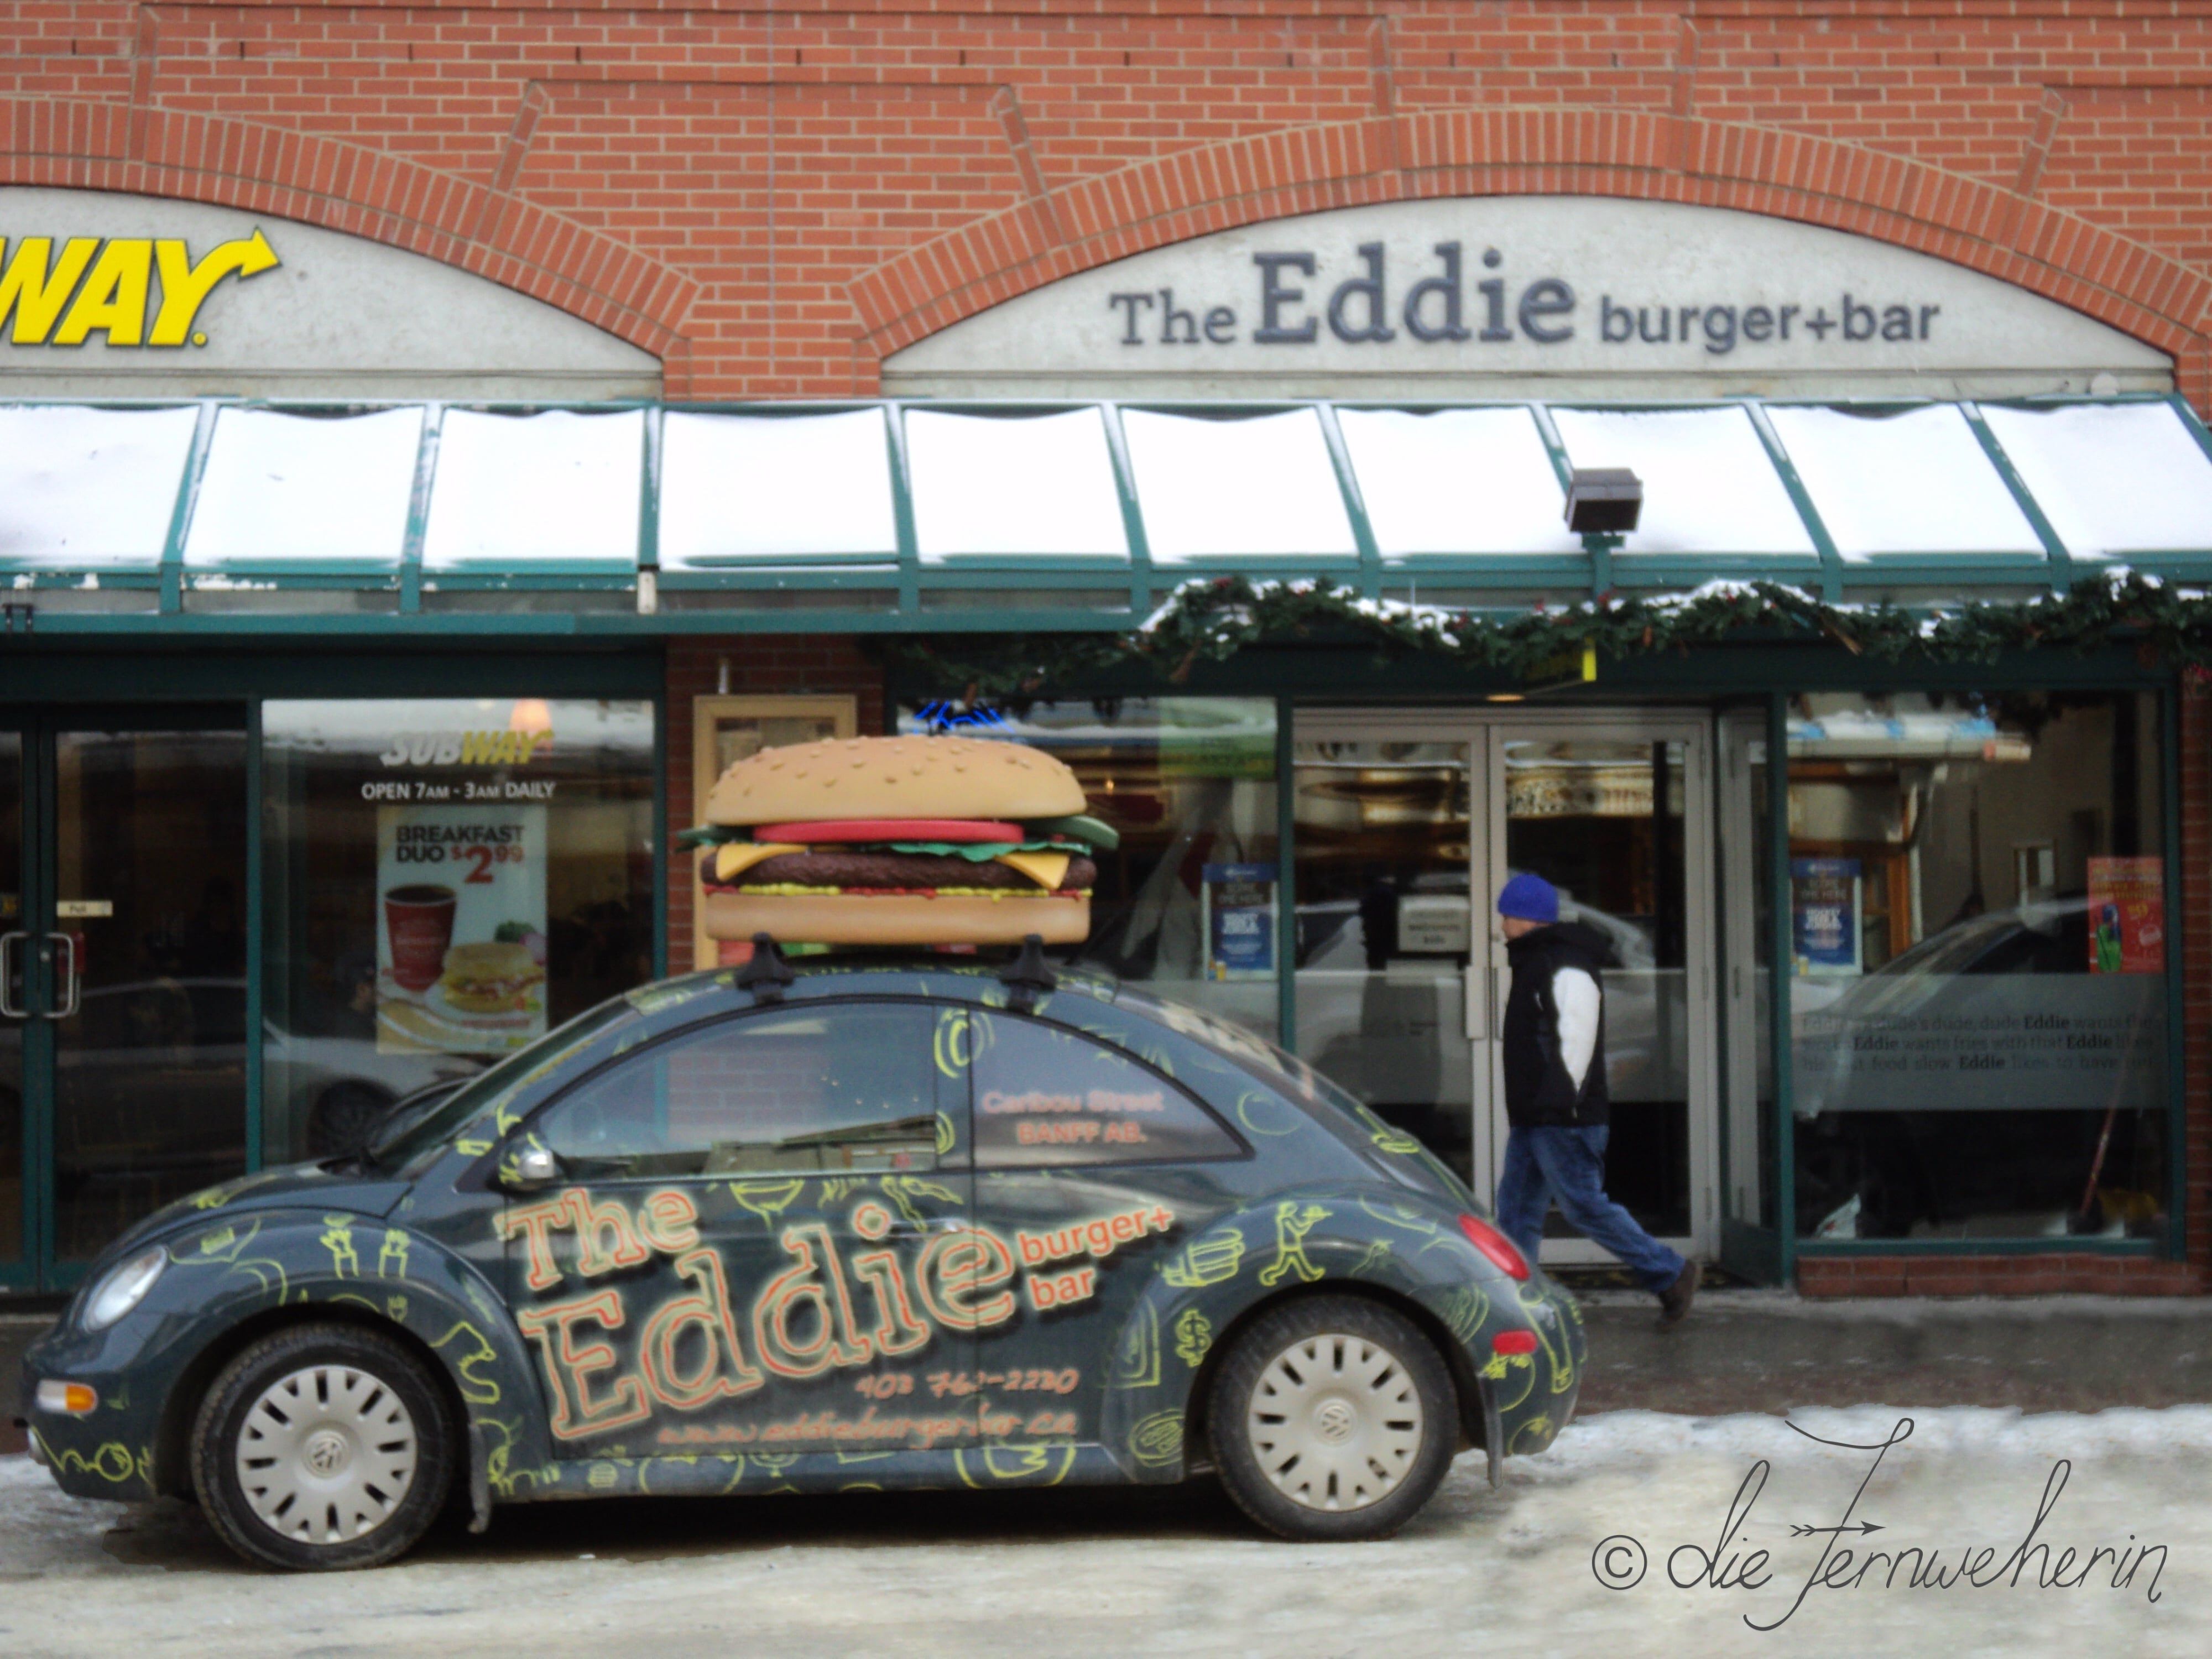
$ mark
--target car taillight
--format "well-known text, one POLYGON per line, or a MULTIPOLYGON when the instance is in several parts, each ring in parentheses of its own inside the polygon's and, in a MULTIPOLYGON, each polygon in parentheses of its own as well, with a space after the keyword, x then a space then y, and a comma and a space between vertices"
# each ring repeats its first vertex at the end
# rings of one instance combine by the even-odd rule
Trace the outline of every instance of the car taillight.
POLYGON ((1502 1330, 1492 1338, 1493 1353, 1503 1356, 1534 1354, 1539 1346, 1537 1337, 1532 1330, 1502 1330))
POLYGON ((1462 1231, 1477 1249, 1510 1279, 1526 1281, 1531 1274, 1528 1261, 1514 1243, 1486 1222, 1471 1214, 1462 1214, 1459 1224, 1462 1231))

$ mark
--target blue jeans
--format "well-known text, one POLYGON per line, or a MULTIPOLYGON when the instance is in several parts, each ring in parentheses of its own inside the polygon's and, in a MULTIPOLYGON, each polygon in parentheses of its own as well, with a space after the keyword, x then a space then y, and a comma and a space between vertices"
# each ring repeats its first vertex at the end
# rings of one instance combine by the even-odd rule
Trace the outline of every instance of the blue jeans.
POLYGON ((1660 1291, 1670 1286, 1686 1266, 1684 1257, 1650 1236, 1626 1210, 1609 1198, 1603 1189, 1603 1155, 1608 1135, 1607 1127, 1516 1127, 1510 1133, 1495 1202, 1498 1225, 1533 1263, 1536 1261, 1546 1214, 1553 1199, 1570 1225, 1621 1260, 1649 1291, 1660 1291))

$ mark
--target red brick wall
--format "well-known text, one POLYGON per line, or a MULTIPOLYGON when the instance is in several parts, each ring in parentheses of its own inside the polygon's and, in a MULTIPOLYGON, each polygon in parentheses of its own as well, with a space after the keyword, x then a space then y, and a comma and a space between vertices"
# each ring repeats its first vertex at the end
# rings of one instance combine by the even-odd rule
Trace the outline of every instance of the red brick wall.
POLYGON ((125 5, 115 0, 8 0, 0 11, 0 180, 129 189, 230 202, 373 236, 455 262, 561 305, 664 356, 673 396, 749 397, 870 392, 885 353, 1023 288, 1148 246, 1278 214, 1409 196, 1523 191, 1591 191, 1738 205, 1887 237, 2036 288, 2178 354, 2192 396, 2209 396, 2207 226, 2212 223, 2212 7, 2189 0, 2149 8, 2106 0, 1838 0, 1821 5, 1726 0, 1713 7, 1593 0, 781 0, 664 9, 623 5, 125 5))

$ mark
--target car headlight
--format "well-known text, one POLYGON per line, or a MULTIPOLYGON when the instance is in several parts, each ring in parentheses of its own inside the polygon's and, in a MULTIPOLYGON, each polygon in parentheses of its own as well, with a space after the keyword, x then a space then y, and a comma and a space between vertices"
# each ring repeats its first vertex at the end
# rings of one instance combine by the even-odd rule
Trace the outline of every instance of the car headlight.
POLYGON ((102 1330, 115 1323, 135 1308, 151 1290, 169 1262, 166 1249, 158 1245, 113 1267, 97 1282, 85 1297, 81 1323, 87 1332, 102 1330))

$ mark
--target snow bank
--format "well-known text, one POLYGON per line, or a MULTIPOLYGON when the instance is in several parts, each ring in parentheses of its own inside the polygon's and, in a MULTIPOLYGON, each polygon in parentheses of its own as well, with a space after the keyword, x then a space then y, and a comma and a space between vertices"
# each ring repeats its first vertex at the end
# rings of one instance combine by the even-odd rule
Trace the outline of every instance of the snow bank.
POLYGON ((1861 1407, 1798 1409, 1786 1419, 1758 1413, 1701 1418, 1643 1411, 1609 1411, 1571 1425, 1547 1454, 1509 1461, 1507 1471, 1532 1478, 1577 1478, 1612 1466, 1700 1454, 1743 1460, 1764 1458, 1777 1464, 1840 1459, 1865 1462, 1865 1453, 1820 1443, 1830 1440, 1876 1446, 1889 1437, 1901 1418, 1912 1419, 1911 1437, 1897 1449, 1918 1455, 2047 1462, 2054 1458, 2163 1457, 2177 1452, 2212 1452, 2212 1406, 2194 1405, 2159 1409, 2116 1408, 2096 1413, 2024 1413, 2016 1408, 1957 1407, 1861 1407))

